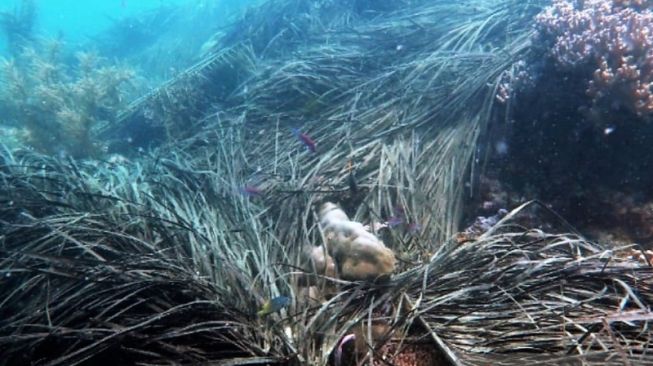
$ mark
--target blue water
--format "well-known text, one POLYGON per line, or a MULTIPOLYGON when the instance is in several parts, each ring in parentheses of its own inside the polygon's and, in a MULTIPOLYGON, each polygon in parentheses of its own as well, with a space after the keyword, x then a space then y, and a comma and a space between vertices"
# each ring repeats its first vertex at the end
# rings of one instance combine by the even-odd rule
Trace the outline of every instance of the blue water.
MULTIPOLYGON (((126 17, 133 16, 144 11, 163 6, 187 3, 189 0, 36 0, 38 11, 36 27, 36 33, 47 38, 62 36, 67 43, 74 44, 83 43, 109 26, 116 20, 126 17)), ((19 0, 0 0, 0 12, 12 12, 22 2, 19 0)), ((0 40, 0 50, 4 53, 6 49, 6 41, 3 36, 0 40)), ((201 3, 201 1, 191 0, 196 2, 201 3)))

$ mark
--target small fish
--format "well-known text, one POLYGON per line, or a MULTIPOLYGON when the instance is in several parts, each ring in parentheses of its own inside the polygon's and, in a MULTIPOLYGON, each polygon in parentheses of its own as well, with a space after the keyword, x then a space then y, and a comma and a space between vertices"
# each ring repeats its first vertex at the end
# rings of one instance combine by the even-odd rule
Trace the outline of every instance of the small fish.
POLYGON ((611 125, 605 127, 603 132, 605 136, 606 135, 609 135, 613 133, 616 129, 616 127, 611 125))
POLYGON ((262 195, 263 194, 263 190, 255 186, 251 185, 246 185, 240 189, 240 193, 245 196, 248 197, 258 197, 262 195))
POLYGON ((264 317, 275 312, 277 312, 286 307, 290 304, 290 298, 285 296, 280 296, 273 298, 266 301, 265 302, 257 313, 260 318, 264 317))
POLYGON ((388 218, 386 222, 386 225, 391 228, 394 228, 402 224, 403 224, 404 221, 402 217, 394 216, 392 216, 388 218))
POLYGON ((301 132, 298 128, 293 128, 292 131, 295 136, 305 145, 310 152, 315 153, 316 151, 316 142, 309 136, 305 133, 301 132))
POLYGON ((405 221, 405 212, 403 208, 401 207, 396 207, 393 209, 394 215, 388 218, 386 222, 386 223, 390 228, 394 228, 398 226, 403 224, 405 221))

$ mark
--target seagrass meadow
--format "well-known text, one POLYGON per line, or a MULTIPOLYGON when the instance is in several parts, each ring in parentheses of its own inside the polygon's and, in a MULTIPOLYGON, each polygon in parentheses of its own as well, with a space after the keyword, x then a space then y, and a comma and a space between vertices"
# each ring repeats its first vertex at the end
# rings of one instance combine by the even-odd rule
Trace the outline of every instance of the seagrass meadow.
POLYGON ((631 255, 641 247, 592 241, 536 199, 515 207, 488 230, 473 236, 461 236, 465 203, 473 197, 493 125, 506 121, 514 102, 497 103, 502 83, 514 77, 519 65, 533 56, 533 18, 548 2, 515 0, 425 1, 269 0, 253 8, 231 26, 201 61, 131 104, 115 120, 92 131, 120 159, 77 159, 3 147, 0 157, 0 365, 526 365, 653 365, 650 347, 653 295, 653 266, 631 255), (302 290, 302 247, 324 243, 318 213, 321 202, 337 202, 352 219, 374 227, 400 210, 405 224, 375 232, 397 256, 397 269, 387 281, 360 282, 317 276, 332 291, 320 301, 308 300, 302 290), (289 296, 290 305, 265 317, 256 315, 266 299, 289 296), (292 133, 294 127, 317 143, 311 153, 292 133), (342 342, 354 333, 356 342, 342 342))

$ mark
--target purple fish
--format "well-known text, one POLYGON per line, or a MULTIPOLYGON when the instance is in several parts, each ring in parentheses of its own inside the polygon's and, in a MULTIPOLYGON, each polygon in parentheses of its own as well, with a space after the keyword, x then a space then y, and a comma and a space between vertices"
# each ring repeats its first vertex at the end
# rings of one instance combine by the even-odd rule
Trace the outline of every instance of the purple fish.
POLYGON ((403 208, 398 206, 393 208, 393 211, 394 215, 389 217, 386 222, 386 223, 390 228, 394 228, 398 226, 403 224, 405 221, 405 212, 403 208))
POLYGON ((240 193, 248 197, 258 197, 262 195, 263 191, 263 190, 255 186, 250 185, 246 185, 240 189, 240 193))
POLYGON ((387 219, 386 223, 390 228, 394 228, 402 224, 403 224, 403 218, 401 217, 396 216, 392 216, 387 219))
POLYGON ((292 131, 295 136, 305 145, 310 152, 315 153, 316 151, 316 142, 309 136, 305 133, 301 132, 298 128, 293 128, 292 131))

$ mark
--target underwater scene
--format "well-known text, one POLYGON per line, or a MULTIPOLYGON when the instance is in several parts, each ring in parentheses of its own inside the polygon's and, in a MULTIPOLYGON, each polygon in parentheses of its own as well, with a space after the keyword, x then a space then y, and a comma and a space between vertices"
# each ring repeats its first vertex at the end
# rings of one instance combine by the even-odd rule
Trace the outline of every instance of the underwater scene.
POLYGON ((653 365, 653 0, 3 0, 0 4, 0 366, 27 365, 329 365, 461 366, 466 365, 653 365))

